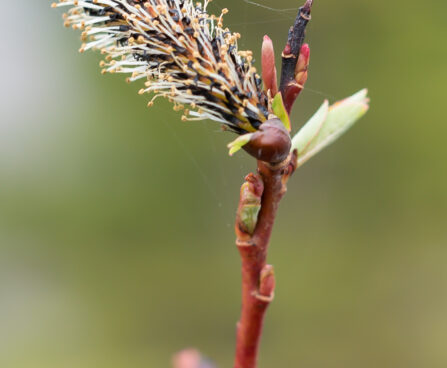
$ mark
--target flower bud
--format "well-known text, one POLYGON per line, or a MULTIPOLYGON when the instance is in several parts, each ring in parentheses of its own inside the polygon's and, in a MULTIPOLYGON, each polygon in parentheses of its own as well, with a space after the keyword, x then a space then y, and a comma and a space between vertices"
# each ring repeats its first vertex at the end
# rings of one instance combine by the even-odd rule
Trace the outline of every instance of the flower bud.
POLYGON ((275 57, 273 43, 271 39, 265 34, 263 41, 262 48, 262 75, 264 86, 266 91, 271 90, 271 96, 275 96, 278 92, 277 79, 277 71, 275 61, 275 57))
POLYGON ((306 83, 308 74, 308 68, 310 60, 310 49, 308 44, 304 44, 301 48, 300 53, 296 67, 295 72, 295 79, 298 84, 300 87, 300 92, 303 88, 305 83, 306 83))
POLYGON ((294 79, 289 82, 285 88, 283 95, 284 104, 286 111, 290 114, 293 104, 298 96, 302 91, 307 80, 308 74, 308 69, 310 58, 310 49, 308 44, 304 44, 301 48, 297 63, 295 67, 294 75, 294 79))

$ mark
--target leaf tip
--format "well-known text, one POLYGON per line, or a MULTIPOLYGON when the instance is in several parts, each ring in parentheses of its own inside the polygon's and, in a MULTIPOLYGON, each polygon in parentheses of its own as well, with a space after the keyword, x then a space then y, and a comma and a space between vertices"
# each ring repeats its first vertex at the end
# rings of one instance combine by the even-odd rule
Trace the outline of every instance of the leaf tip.
POLYGON ((238 138, 228 144, 227 147, 229 150, 229 156, 233 156, 236 153, 245 145, 250 141, 253 135, 253 133, 249 133, 238 137, 238 138))
POLYGON ((281 121, 289 133, 291 130, 291 125, 290 118, 285 107, 283 97, 281 92, 278 92, 275 96, 272 103, 272 108, 274 115, 276 115, 281 121))

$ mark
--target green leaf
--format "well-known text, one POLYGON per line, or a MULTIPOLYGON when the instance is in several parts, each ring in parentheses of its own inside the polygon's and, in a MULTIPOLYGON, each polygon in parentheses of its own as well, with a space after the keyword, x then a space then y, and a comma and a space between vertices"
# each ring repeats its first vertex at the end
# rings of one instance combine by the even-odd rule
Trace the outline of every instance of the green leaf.
POLYGON ((329 104, 326 99, 324 102, 314 115, 311 118, 301 129, 295 136, 292 140, 292 150, 297 149, 298 153, 298 156, 302 156, 309 148, 312 143, 314 142, 321 130, 325 121, 326 121, 329 110, 329 104))
POLYGON ((290 132, 291 130, 291 125, 289 116, 285 108, 282 96, 280 92, 275 95, 275 96, 272 103, 272 108, 274 115, 276 115, 283 123, 286 129, 290 132))
POLYGON ((292 141, 292 151, 296 149, 298 152, 298 166, 300 166, 316 154, 339 138, 344 133, 369 110, 367 94, 367 90, 365 89, 349 97, 336 103, 328 108, 328 101, 325 101, 318 111, 314 115, 302 128, 295 136, 292 141))
POLYGON ((250 141, 254 133, 249 133, 238 137, 237 139, 227 145, 229 149, 229 155, 232 156, 237 152, 246 144, 250 141))

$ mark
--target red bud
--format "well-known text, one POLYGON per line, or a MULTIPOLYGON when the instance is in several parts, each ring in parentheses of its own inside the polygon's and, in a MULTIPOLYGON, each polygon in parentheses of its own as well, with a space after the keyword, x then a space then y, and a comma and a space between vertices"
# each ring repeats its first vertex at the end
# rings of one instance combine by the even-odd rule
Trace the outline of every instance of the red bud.
POLYGON ((304 44, 301 48, 298 60, 295 71, 295 75, 302 72, 307 71, 309 65, 310 57, 310 49, 308 44, 304 44))
POLYGON ((263 40, 262 49, 262 75, 265 89, 271 91, 271 96, 275 96, 278 92, 277 79, 277 71, 275 61, 275 57, 273 43, 271 39, 266 35, 263 40))
POLYGON ((308 77, 308 68, 310 60, 310 49, 308 44, 303 44, 300 50, 300 54, 295 68, 295 80, 292 80, 286 88, 283 99, 286 110, 290 113, 292 106, 296 99, 303 89, 308 77))
POLYGON ((298 93, 300 93, 303 88, 305 83, 306 83, 308 75, 308 68, 310 60, 310 49, 308 44, 304 44, 301 49, 297 64, 295 71, 295 79, 298 84, 300 89, 298 93))

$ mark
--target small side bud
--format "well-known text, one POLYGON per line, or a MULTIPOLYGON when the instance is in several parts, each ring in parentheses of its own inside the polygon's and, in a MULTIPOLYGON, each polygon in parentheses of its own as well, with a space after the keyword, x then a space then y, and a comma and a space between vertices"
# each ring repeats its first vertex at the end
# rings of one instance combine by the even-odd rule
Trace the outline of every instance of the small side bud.
POLYGON ((310 58, 310 49, 308 44, 304 44, 301 48, 296 66, 295 65, 294 77, 284 88, 283 97, 284 101, 284 105, 288 113, 290 114, 293 104, 298 96, 302 91, 307 80, 308 74, 308 69, 310 58))
POLYGON ((272 265, 266 265, 262 270, 260 275, 260 279, 259 296, 266 298, 268 298, 273 299, 274 295, 275 285, 276 281, 275 280, 274 269, 272 265))
POLYGON ((310 49, 308 44, 304 44, 301 48, 301 49, 297 64, 295 71, 295 79, 298 84, 301 88, 300 89, 300 93, 303 88, 307 80, 309 63, 310 61, 310 49))
POLYGON ((275 96, 278 92, 277 77, 277 71, 275 61, 275 57, 273 43, 271 39, 266 35, 263 40, 262 49, 262 55, 261 59, 262 63, 262 76, 264 84, 265 91, 271 90, 271 96, 275 96))
POLYGON ((239 206, 237 212, 236 229, 236 233, 239 240, 247 240, 253 234, 257 224, 258 215, 261 208, 261 199, 264 187, 262 180, 259 176, 250 173, 245 179, 245 183, 241 186, 239 206))
POLYGON ((289 134, 281 120, 276 117, 268 120, 260 126, 259 130, 252 135, 250 141, 242 147, 245 151, 257 159, 272 164, 277 164, 284 161, 289 156, 291 145, 291 139, 289 134))

